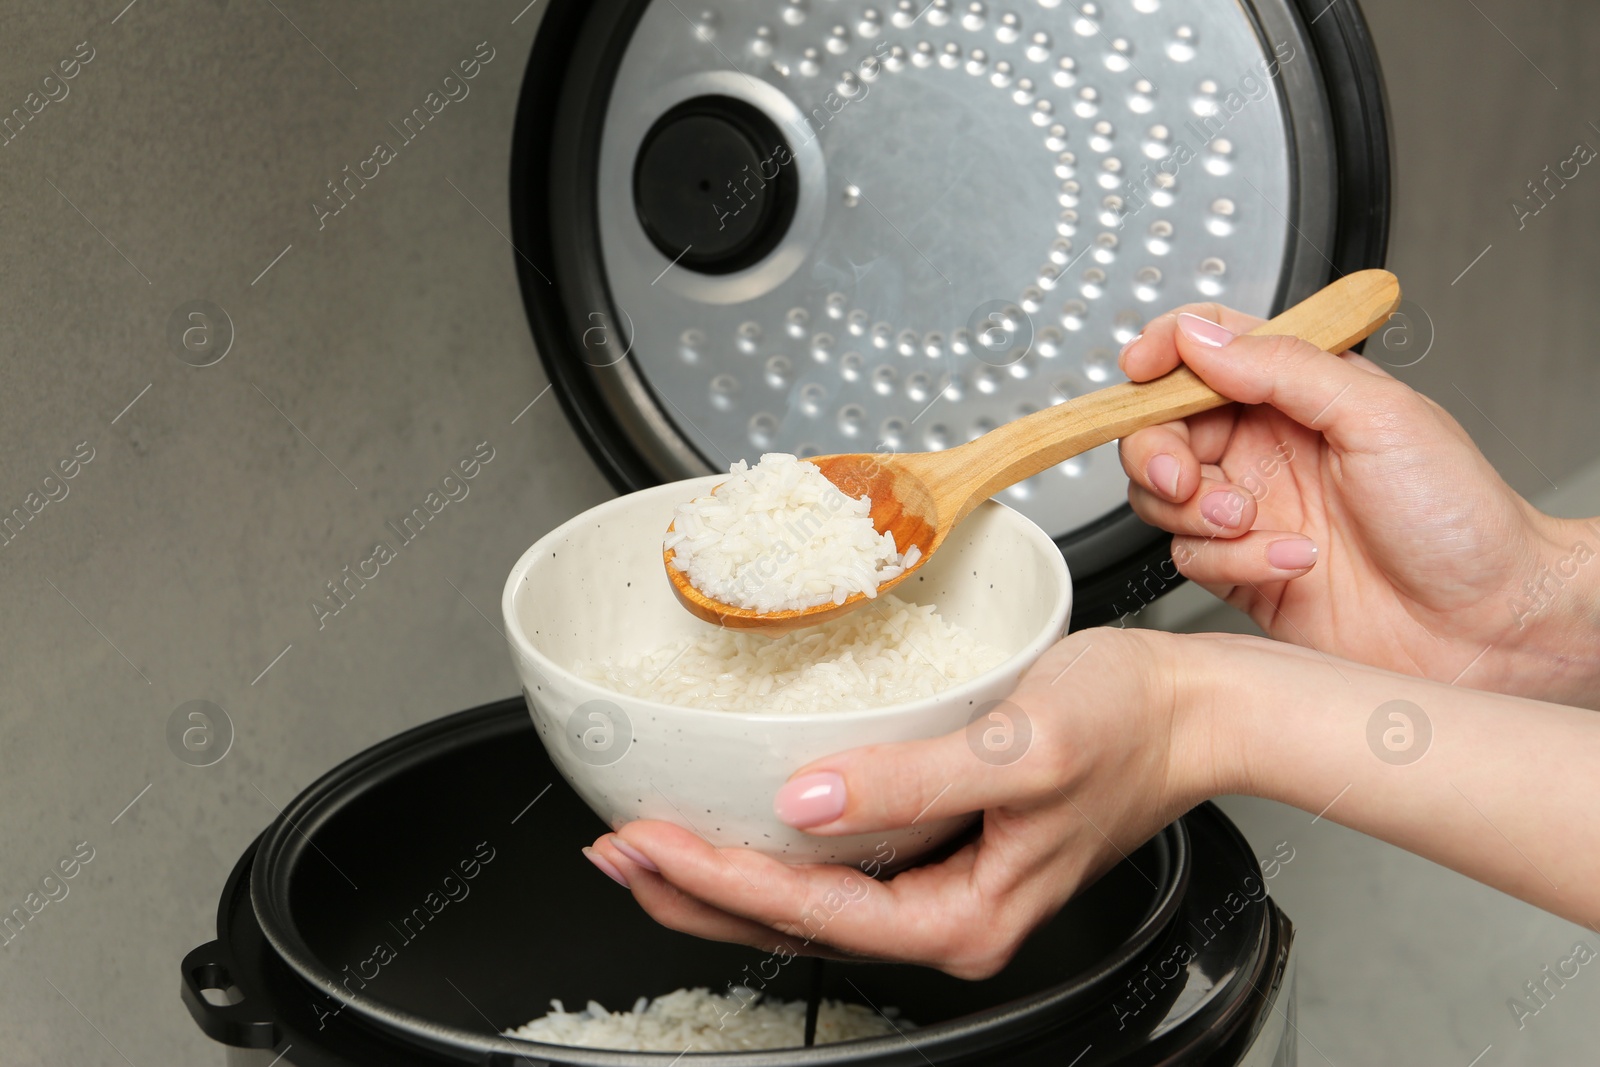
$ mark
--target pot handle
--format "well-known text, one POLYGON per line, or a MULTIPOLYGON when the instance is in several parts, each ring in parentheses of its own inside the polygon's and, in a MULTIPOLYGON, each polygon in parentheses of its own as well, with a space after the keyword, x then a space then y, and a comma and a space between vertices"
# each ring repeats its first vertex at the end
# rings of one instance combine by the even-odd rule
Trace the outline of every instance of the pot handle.
POLYGON ((227 955, 218 941, 211 941, 196 948, 186 955, 182 963, 182 999, 197 1024, 212 1039, 232 1047, 271 1049, 278 1042, 278 1026, 270 1019, 260 1019, 261 1014, 247 999, 231 1004, 214 1004, 205 997, 204 991, 209 989, 224 990, 236 988, 227 955))

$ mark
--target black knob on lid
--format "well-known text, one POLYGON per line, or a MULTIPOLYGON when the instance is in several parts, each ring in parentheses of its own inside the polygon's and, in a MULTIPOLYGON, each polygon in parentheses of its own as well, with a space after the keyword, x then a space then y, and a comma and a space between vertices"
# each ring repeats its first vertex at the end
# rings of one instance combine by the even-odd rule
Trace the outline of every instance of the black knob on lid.
POLYGON ((747 268, 763 259, 780 243, 793 218, 799 185, 790 148, 775 124, 756 107, 731 97, 704 96, 681 103, 661 116, 645 136, 635 163, 633 182, 635 208, 646 234, 664 256, 691 270, 709 274, 725 274, 747 268))

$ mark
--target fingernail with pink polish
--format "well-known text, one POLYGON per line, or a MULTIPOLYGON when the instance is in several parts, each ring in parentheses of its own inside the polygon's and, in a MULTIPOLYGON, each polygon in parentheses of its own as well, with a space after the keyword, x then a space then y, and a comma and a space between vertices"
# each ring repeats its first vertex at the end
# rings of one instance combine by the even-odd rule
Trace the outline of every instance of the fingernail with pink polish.
POLYGON ((613 835, 612 842, 617 848, 621 852, 631 860, 652 873, 659 873, 659 867, 642 852, 638 849, 619 837, 613 835))
POLYGON ((1231 342, 1236 336, 1217 323, 1191 313, 1180 313, 1177 322, 1178 328, 1191 340, 1209 347, 1220 348, 1231 342))
POLYGON ((846 792, 844 778, 835 772, 821 772, 802 776, 786 783, 778 792, 775 799, 775 813, 784 823, 799 829, 806 829, 834 821, 843 813, 846 803, 846 792))
POLYGON ((1208 494, 1201 500, 1200 511, 1205 519, 1214 525, 1227 528, 1237 528, 1240 524, 1244 507, 1243 498, 1237 493, 1227 490, 1218 490, 1208 494))
POLYGON ((582 851, 585 857, 599 869, 614 881, 625 888, 629 888, 629 883, 621 871, 611 862, 599 854, 591 847, 584 847, 582 851))
POLYGON ((1275 568, 1288 571, 1303 570, 1311 567, 1315 564, 1318 553, 1317 545, 1309 539, 1299 538, 1273 542, 1267 547, 1266 556, 1268 563, 1275 568))
POLYGON ((1181 465, 1175 457, 1169 454, 1162 453, 1152 457, 1147 466, 1147 475, 1155 488, 1169 499, 1177 499, 1178 484, 1181 473, 1181 465))

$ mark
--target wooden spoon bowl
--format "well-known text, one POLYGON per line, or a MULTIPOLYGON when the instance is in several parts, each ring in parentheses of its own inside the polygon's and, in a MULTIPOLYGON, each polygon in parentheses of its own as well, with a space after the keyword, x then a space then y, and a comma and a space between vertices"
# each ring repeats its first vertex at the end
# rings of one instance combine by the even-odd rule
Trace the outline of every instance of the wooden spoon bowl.
MULTIPOLYGON (((879 533, 890 532, 901 553, 914 544, 922 550, 917 564, 876 588, 879 594, 890 591, 927 562, 956 525, 982 502, 1000 491, 1082 453, 1140 429, 1180 419, 1231 403, 1183 365, 1162 378, 1143 383, 1121 383, 1047 408, 1001 426, 964 445, 938 452, 840 454, 809 459, 850 498, 870 497, 872 522, 879 533)), ((1340 352, 1366 338, 1392 315, 1401 298, 1397 279, 1387 271, 1369 270, 1347 275, 1250 332, 1254 335, 1295 335, 1325 351, 1340 352)), ((837 618, 869 599, 858 592, 837 605, 830 603, 796 611, 764 613, 712 600, 689 583, 686 573, 673 566, 673 551, 663 551, 667 574, 679 601, 698 618, 727 628, 760 630, 774 635, 837 618)))

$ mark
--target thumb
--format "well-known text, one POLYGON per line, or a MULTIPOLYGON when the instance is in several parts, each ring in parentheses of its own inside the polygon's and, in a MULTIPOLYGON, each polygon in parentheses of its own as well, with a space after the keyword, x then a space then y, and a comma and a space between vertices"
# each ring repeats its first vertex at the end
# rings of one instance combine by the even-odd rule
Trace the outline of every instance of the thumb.
POLYGON ((1053 793, 1053 778, 1035 731, 1036 719, 1012 698, 978 705, 967 728, 933 739, 863 747, 818 760, 802 769, 777 792, 774 808, 780 819, 793 827, 828 836, 888 830, 928 824, 957 815, 1032 802, 1053 793))
POLYGON ((1190 313, 1179 314, 1174 337, 1180 357, 1209 386, 1230 399, 1245 404, 1268 404, 1303 426, 1321 432, 1337 449, 1353 451, 1375 451, 1384 447, 1384 428, 1393 424, 1395 414, 1414 401, 1415 393, 1402 383, 1292 336, 1247 334, 1237 336, 1215 322, 1190 313))

